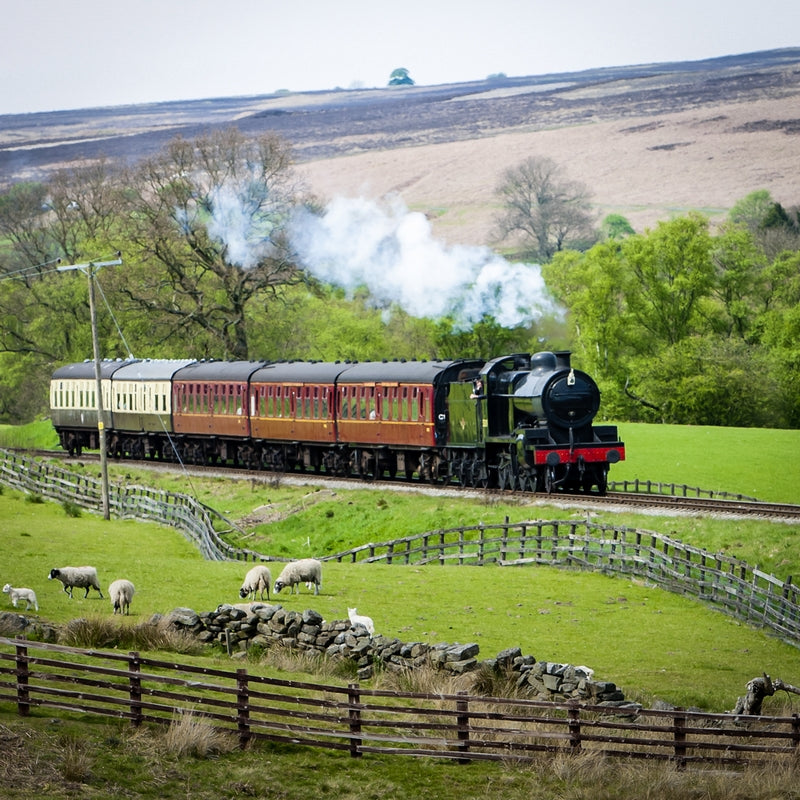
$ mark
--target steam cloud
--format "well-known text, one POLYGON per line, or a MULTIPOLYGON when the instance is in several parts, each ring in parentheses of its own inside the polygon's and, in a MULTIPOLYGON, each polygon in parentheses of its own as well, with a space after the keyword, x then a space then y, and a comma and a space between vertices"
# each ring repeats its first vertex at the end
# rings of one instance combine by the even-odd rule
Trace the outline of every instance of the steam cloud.
MULTIPOLYGON (((460 327, 469 328, 488 314, 505 328, 528 324, 554 308, 536 264, 510 263, 483 246, 447 246, 434 238, 429 221, 422 213, 410 212, 398 197, 383 205, 361 198, 340 198, 331 202, 320 217, 304 209, 296 213, 290 226, 291 243, 303 268, 319 279, 350 292, 364 285, 379 308, 396 304, 413 316, 437 319, 450 314, 460 327)), ((222 184, 212 191, 208 233, 225 247, 228 261, 248 270, 271 252, 272 216, 260 207, 262 199, 256 191, 251 198, 248 191, 222 184)))
POLYGON ((229 262, 245 269, 250 269, 271 252, 273 246, 270 238, 274 227, 268 214, 261 212, 260 207, 263 200, 261 188, 248 194, 248 188, 254 190, 258 185, 251 181, 244 189, 225 184, 214 187, 210 194, 210 204, 211 216, 208 222, 208 234, 226 247, 226 256, 229 262))
POLYGON ((401 201, 395 200, 384 206, 360 198, 339 198, 330 203, 321 217, 304 211, 295 218, 292 231, 292 240, 304 268, 320 279, 350 291, 364 285, 378 304, 396 304, 414 316, 437 318, 450 314, 462 327, 469 327, 488 314, 504 327, 513 327, 529 323, 555 307, 545 288, 538 265, 511 263, 491 252, 488 248, 471 246, 446 246, 433 237, 430 223, 423 214, 409 211, 401 201))

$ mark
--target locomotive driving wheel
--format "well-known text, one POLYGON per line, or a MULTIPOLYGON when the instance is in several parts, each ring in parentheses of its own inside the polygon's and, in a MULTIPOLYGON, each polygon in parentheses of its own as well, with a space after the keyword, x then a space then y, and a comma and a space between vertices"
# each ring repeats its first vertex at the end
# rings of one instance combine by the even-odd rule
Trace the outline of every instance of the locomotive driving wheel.
POLYGON ((556 486, 556 482, 555 469, 551 466, 547 466, 545 470, 544 483, 544 488, 547 494, 551 494, 556 486))

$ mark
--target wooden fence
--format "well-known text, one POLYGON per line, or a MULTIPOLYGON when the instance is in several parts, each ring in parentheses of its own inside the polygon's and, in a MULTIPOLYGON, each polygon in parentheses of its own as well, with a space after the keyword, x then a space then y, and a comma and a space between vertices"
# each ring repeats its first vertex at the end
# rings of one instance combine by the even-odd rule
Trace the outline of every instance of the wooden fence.
POLYGON ((516 566, 535 564, 586 570, 642 579, 670 591, 694 596, 714 607, 750 624, 768 628, 795 646, 800 646, 800 606, 798 602, 799 587, 792 582, 792 577, 781 580, 738 559, 722 554, 714 554, 659 533, 582 521, 525 521, 512 523, 507 520, 503 523, 443 529, 377 543, 368 543, 331 557, 339 561, 397 564, 458 564, 516 566))
POLYGON ((464 762, 475 760, 529 760, 542 752, 573 754, 590 751, 608 756, 670 761, 681 767, 690 764, 753 764, 777 756, 796 758, 800 752, 800 717, 748 717, 672 710, 645 710, 471 695, 466 693, 432 694, 366 689, 354 683, 344 686, 290 681, 250 674, 245 668, 232 671, 157 660, 130 653, 81 649, 0 637, 0 704, 24 716, 43 708, 126 720, 135 727, 144 723, 169 724, 180 714, 196 714, 214 727, 236 736, 242 746, 257 740, 335 749, 357 757, 370 753, 436 757, 464 762))
POLYGON ((673 482, 665 482, 637 479, 632 480, 616 481, 609 481, 607 487, 611 491, 616 491, 649 494, 655 494, 676 497, 707 497, 713 499, 719 499, 754 502, 758 502, 757 498, 737 493, 731 493, 723 491, 708 490, 673 482))

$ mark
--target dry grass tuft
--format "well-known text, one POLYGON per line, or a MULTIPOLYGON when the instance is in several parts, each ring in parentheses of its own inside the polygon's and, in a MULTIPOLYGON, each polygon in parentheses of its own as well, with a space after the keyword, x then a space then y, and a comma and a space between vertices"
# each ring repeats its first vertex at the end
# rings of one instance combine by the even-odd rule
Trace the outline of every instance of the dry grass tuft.
POLYGON ((203 644, 190 634, 173 626, 164 618, 157 618, 132 626, 123 621, 110 618, 93 617, 72 619, 60 633, 59 643, 68 646, 82 648, 117 648, 135 651, 165 651, 183 654, 198 654, 204 651, 203 644))
POLYGON ((207 719, 190 711, 177 712, 163 737, 163 746, 166 751, 176 757, 185 757, 206 758, 232 752, 238 746, 236 738, 232 734, 221 731, 213 727, 207 719))

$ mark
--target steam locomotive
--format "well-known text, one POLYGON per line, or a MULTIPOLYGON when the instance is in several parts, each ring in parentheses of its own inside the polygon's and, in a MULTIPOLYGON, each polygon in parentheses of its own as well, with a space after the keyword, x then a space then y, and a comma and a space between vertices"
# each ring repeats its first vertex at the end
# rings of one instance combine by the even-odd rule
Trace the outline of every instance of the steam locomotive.
POLYGON ((505 355, 488 361, 469 358, 441 361, 329 362, 283 362, 168 360, 85 361, 57 368, 52 376, 50 390, 51 418, 62 447, 72 454, 99 447, 99 425, 105 428, 108 454, 117 458, 147 458, 201 465, 222 464, 278 471, 310 471, 335 476, 385 477, 528 491, 606 493, 609 466, 626 457, 616 426, 592 424, 600 405, 600 391, 591 376, 571 366, 569 351, 505 355), (102 396, 102 413, 97 409, 98 366, 102 396))

